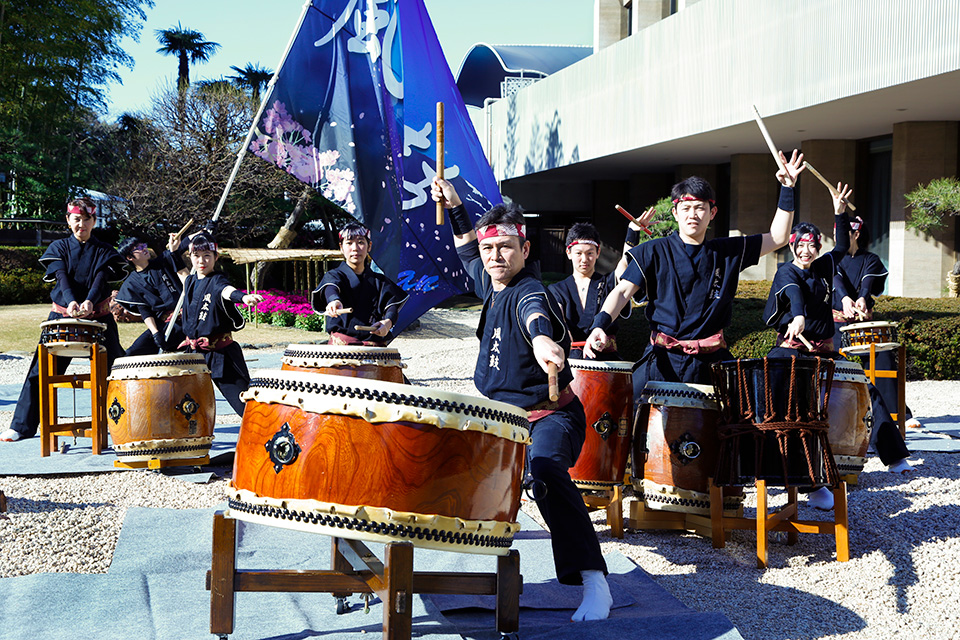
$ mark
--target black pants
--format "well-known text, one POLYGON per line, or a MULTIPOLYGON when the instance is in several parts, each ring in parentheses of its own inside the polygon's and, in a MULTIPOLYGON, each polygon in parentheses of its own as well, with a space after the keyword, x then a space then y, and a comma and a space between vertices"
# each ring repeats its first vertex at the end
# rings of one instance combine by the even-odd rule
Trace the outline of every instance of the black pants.
MULTIPOLYGON (((39 395, 39 371, 38 352, 34 351, 32 363, 25 380, 14 413, 10 428, 18 432, 21 438, 28 438, 36 435, 39 425, 40 418, 39 395)), ((123 350, 119 340, 117 325, 112 315, 109 314, 94 320, 106 325, 104 341, 107 352, 107 365, 109 370, 116 358, 123 356, 123 350)), ((55 357, 56 375, 63 375, 67 369, 72 359, 68 357, 55 357)), ((48 317, 48 321, 61 319, 65 316, 52 311, 48 317)))
POLYGON ((201 351, 207 364, 211 371, 211 378, 227 401, 238 415, 242 417, 244 413, 245 404, 240 398, 240 394, 249 388, 250 378, 249 372, 245 362, 242 350, 237 342, 232 342, 226 347, 212 351, 201 351))
POLYGON ((561 584, 582 585, 581 570, 607 571, 596 533, 580 492, 571 479, 568 470, 577 460, 585 438, 586 420, 583 407, 577 398, 565 407, 530 424, 532 444, 527 447, 527 462, 535 483, 534 494, 539 510, 549 529, 557 577, 561 584))

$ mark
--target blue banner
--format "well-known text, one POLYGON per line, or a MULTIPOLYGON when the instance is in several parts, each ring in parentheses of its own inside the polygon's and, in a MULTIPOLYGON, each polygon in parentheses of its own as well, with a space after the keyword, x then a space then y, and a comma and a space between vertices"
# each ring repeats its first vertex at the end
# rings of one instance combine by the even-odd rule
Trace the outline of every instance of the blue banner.
POLYGON ((255 132, 250 151, 317 189, 321 194, 371 229, 373 236, 372 256, 380 269, 411 294, 398 322, 398 331, 447 297, 468 290, 468 281, 456 253, 449 225, 437 226, 429 187, 436 172, 436 102, 444 102, 445 177, 453 183, 474 221, 500 199, 499 190, 453 78, 422 0, 314 0, 304 17, 255 132))

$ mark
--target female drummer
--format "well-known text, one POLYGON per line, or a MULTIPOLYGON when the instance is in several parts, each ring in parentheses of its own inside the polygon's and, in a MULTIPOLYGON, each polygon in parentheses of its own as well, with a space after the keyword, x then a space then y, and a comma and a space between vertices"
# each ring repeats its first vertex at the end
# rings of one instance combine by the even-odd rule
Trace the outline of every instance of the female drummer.
MULTIPOLYGON (((834 336, 834 345, 840 345, 842 336, 841 328, 852 322, 870 321, 873 317, 874 296, 882 293, 888 273, 879 256, 866 250, 870 242, 868 228, 859 216, 850 220, 850 247, 839 263, 834 279, 833 314, 835 331, 834 336)), ((886 405, 896 407, 898 400, 897 381, 892 378, 878 378, 876 385, 886 405)), ((896 352, 892 350, 876 352, 876 364, 879 369, 896 370, 896 352)), ((916 428, 923 426, 913 416, 910 408, 906 407, 906 426, 916 428)))
MULTIPOLYGON (((109 309, 111 283, 121 280, 126 267, 122 258, 113 247, 93 237, 92 232, 96 222, 96 205, 92 199, 85 197, 68 202, 66 219, 71 235, 51 243, 39 260, 46 268, 44 281, 56 283, 51 293, 52 309, 47 320, 74 318, 93 320, 106 325, 104 344, 106 348, 108 367, 123 354, 116 323, 109 309)), ((36 352, 23 386, 10 427, 0 434, 0 441, 14 441, 34 436, 39 426, 39 365, 36 352)), ((58 356, 56 360, 57 375, 63 375, 72 358, 58 356)))
MULTIPOLYGON (((790 245, 794 258, 792 262, 781 264, 774 278, 764 314, 765 323, 778 329, 776 346, 768 352, 768 357, 788 357, 800 355, 819 354, 833 359, 840 356, 834 351, 832 311, 833 279, 837 265, 849 246, 849 221, 845 213, 845 201, 852 191, 845 185, 838 185, 838 194, 834 196, 835 224, 837 243, 832 251, 820 256, 821 234, 817 227, 809 223, 798 223, 791 234, 790 245), (804 338, 812 349, 803 344, 804 338)), ((871 439, 882 461, 892 472, 901 472, 910 468, 907 458, 909 453, 901 436, 876 388, 870 385, 870 393, 873 406, 874 426, 871 439)), ((827 488, 821 488, 809 495, 810 504, 818 508, 830 510, 833 506, 833 495, 827 488)))
POLYGON ((244 294, 233 287, 223 273, 214 269, 219 256, 217 242, 205 231, 191 237, 189 247, 193 272, 184 280, 183 328, 186 338, 180 346, 188 346, 194 352, 202 353, 211 373, 211 377, 224 397, 238 415, 243 416, 245 406, 239 395, 249 387, 250 377, 241 348, 233 339, 232 332, 242 329, 246 324, 235 304, 254 305, 263 300, 262 296, 255 294, 244 294))

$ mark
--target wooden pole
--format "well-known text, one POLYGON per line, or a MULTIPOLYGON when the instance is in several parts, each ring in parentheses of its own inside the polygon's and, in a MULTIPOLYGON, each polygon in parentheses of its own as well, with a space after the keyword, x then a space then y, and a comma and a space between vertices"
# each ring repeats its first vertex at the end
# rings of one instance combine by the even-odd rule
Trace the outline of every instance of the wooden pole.
MULTIPOLYGON (((437 150, 436 155, 436 165, 437 175, 440 179, 444 179, 444 102, 436 102, 436 146, 437 150)), ((444 207, 443 198, 436 204, 436 222, 437 226, 444 226, 444 207)))

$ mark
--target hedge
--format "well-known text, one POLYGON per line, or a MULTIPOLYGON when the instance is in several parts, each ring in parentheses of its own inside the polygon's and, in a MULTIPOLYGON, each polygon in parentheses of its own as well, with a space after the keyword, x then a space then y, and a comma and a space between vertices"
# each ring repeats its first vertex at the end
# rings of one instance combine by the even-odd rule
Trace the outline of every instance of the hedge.
POLYGON ((39 260, 45 249, 44 247, 20 247, 0 246, 0 272, 5 272, 14 269, 24 269, 34 271, 43 272, 43 268, 39 260))
POLYGON ((0 270, 0 305, 35 304, 49 302, 53 284, 43 282, 43 271, 37 271, 20 268, 0 270))

